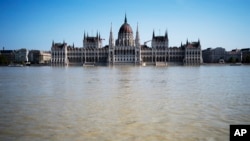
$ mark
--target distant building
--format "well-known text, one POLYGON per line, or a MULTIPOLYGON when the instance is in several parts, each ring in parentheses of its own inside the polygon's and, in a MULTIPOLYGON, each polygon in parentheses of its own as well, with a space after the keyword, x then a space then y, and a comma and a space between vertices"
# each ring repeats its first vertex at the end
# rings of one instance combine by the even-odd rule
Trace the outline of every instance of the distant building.
POLYGON ((91 65, 95 64, 102 63, 110 65, 125 64, 133 64, 137 65, 146 64, 162 64, 164 65, 174 63, 182 64, 187 65, 200 65, 203 61, 200 41, 196 42, 187 42, 179 47, 169 47, 169 41, 167 32, 162 36, 155 36, 154 30, 153 33, 152 40, 147 41, 142 46, 140 43, 140 38, 139 34, 138 25, 137 26, 135 39, 133 35, 133 31, 131 27, 128 23, 125 14, 125 19, 118 32, 118 37, 115 42, 113 35, 112 25, 110 29, 109 44, 103 47, 102 44, 102 39, 99 32, 94 36, 90 36, 84 32, 83 43, 83 47, 74 47, 74 43, 72 46, 64 42, 62 43, 56 43, 52 42, 51 53, 51 61, 52 65, 70 65, 74 64, 85 65, 91 65), (145 44, 150 41, 151 41, 151 47, 149 47, 145 44))
POLYGON ((221 47, 219 47, 212 49, 213 48, 208 48, 202 51, 202 55, 204 63, 219 63, 220 60, 225 60, 226 54, 226 53, 225 49, 221 47))
POLYGON ((32 50, 30 50, 28 55, 29 61, 31 64, 49 64, 51 60, 51 53, 48 51, 32 50))
POLYGON ((4 46, 2 50, 0 50, 0 65, 7 65, 15 61, 15 57, 14 50, 6 50, 5 51, 4 46))
POLYGON ((25 63, 29 61, 28 59, 28 55, 29 51, 27 49, 23 48, 18 50, 15 50, 14 55, 15 53, 15 62, 18 63, 25 63))
POLYGON ((245 49, 241 49, 242 57, 242 63, 250 63, 250 48, 243 48, 245 49))
POLYGON ((31 64, 39 64, 40 56, 40 50, 30 50, 28 55, 28 59, 31 64))
POLYGON ((49 64, 51 61, 51 52, 49 51, 40 51, 40 57, 39 64, 49 64))
POLYGON ((241 62, 242 60, 242 55, 241 50, 237 49, 233 49, 233 50, 226 52, 226 57, 225 58, 228 63, 230 63, 241 62))

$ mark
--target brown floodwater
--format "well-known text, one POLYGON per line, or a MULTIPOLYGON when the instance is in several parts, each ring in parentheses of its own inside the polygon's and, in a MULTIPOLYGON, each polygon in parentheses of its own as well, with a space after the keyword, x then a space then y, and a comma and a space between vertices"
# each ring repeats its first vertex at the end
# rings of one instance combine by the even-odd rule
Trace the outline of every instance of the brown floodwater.
POLYGON ((250 124, 250 66, 211 66, 189 67, 180 66, 170 67, 146 67, 124 66, 116 66, 114 67, 13 67, 0 67, 0 140, 41 141, 45 140, 62 141, 60 140, 109 141, 161 141, 165 140, 170 141, 224 141, 229 140, 229 124, 250 124))

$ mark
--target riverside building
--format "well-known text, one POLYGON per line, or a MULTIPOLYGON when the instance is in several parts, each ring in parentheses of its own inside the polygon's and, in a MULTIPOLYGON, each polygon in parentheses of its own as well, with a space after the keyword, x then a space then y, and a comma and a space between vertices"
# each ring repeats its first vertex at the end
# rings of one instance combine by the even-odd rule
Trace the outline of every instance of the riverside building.
POLYGON ((83 47, 75 47, 73 43, 73 45, 69 45, 63 41, 63 43, 56 43, 52 42, 51 53, 51 64, 54 65, 99 65, 97 64, 116 65, 130 64, 137 65, 165 65, 172 64, 195 65, 199 65, 203 62, 202 59, 201 45, 199 40, 196 42, 192 42, 186 41, 186 44, 182 44, 178 47, 169 47, 169 40, 167 31, 164 36, 155 36, 154 30, 152 36, 151 43, 151 47, 147 46, 145 41, 143 45, 140 44, 140 37, 139 33, 138 24, 137 27, 135 37, 134 36, 133 31, 130 25, 128 24, 126 14, 125 16, 124 22, 121 26, 118 33, 118 38, 115 40, 113 36, 112 26, 111 24, 109 39, 109 44, 105 46, 102 46, 102 40, 100 33, 97 33, 96 36, 90 36, 84 32, 83 43, 83 47))

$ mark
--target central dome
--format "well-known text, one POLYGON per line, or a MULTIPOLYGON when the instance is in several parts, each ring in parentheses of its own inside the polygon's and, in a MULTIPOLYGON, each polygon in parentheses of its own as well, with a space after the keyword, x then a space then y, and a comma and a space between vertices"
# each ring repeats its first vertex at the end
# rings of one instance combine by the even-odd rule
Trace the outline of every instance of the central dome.
POLYGON ((124 24, 122 24, 118 33, 118 39, 116 41, 116 45, 119 46, 134 46, 134 42, 133 33, 131 26, 127 23, 127 19, 125 14, 125 17, 124 24))
POLYGON ((127 19, 125 15, 125 20, 123 25, 120 27, 119 34, 124 33, 133 33, 131 26, 127 23, 127 19))
POLYGON ((125 23, 120 27, 119 34, 122 33, 133 33, 132 29, 130 25, 126 23, 125 23))

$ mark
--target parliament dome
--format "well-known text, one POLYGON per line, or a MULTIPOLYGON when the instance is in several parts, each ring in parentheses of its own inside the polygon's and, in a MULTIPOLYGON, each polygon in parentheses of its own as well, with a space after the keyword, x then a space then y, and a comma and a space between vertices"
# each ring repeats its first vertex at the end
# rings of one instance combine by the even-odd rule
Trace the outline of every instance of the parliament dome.
POLYGON ((119 34, 122 33, 133 33, 132 29, 130 25, 126 23, 125 23, 120 27, 119 34))
POLYGON ((125 17, 124 24, 120 27, 119 32, 119 34, 124 33, 133 33, 131 26, 127 23, 127 19, 125 15, 125 17))
POLYGON ((125 14, 125 19, 123 24, 121 26, 118 33, 118 39, 116 41, 116 46, 134 46, 134 42, 133 33, 131 26, 127 23, 127 19, 125 14))

